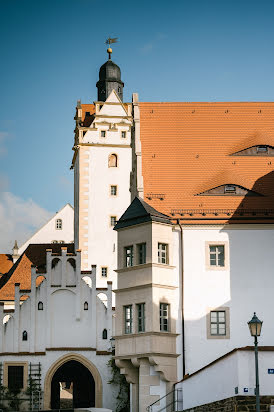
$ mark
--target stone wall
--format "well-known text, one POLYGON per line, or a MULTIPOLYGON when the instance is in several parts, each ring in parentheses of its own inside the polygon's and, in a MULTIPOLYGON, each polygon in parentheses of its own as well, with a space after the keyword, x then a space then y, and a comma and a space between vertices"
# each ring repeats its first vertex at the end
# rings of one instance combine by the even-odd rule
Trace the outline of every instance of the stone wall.
MULTIPOLYGON (((237 412, 256 411, 256 400, 255 396, 236 396, 207 404, 198 406, 190 409, 184 410, 184 412, 237 412)), ((270 405, 274 405, 274 395, 272 396, 261 396, 260 399, 261 412, 268 411, 270 410, 270 405)))

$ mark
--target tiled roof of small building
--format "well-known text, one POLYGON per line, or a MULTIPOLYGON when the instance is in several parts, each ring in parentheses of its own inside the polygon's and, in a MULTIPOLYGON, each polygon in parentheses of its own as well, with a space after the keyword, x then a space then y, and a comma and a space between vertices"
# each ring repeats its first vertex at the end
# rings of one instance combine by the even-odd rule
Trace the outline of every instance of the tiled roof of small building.
POLYGON ((13 260, 11 255, 9 254, 0 254, 0 276, 4 274, 9 271, 9 270, 13 265, 13 260))
POLYGON ((144 200, 160 212, 178 218, 187 216, 191 219, 207 220, 212 216, 214 223, 222 214, 223 220, 230 220, 243 213, 258 220, 258 215, 264 221, 274 218, 274 162, 272 156, 230 156, 236 152, 255 145, 274 145, 274 102, 231 103, 227 102, 214 103, 140 103, 140 131, 142 150, 142 163, 144 183, 144 200), (196 195, 221 184, 236 184, 263 195, 246 197, 229 195, 203 196, 196 195))
MULTIPOLYGON (((74 244, 49 244, 30 244, 17 261, 7 273, 0 278, 0 301, 7 301, 14 300, 14 287, 15 283, 20 283, 20 289, 28 290, 31 289, 31 266, 33 265, 37 267, 37 273, 42 275, 46 273, 46 250, 51 249, 53 253, 61 254, 61 247, 66 247, 68 253, 74 253, 74 244)), ((43 279, 42 276, 37 278, 37 287, 43 279)))

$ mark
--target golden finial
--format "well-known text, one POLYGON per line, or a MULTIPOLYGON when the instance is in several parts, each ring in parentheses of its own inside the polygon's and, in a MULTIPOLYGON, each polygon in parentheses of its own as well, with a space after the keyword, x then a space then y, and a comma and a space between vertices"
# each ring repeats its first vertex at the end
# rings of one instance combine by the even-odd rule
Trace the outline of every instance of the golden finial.
MULTIPOLYGON (((118 38, 111 38, 109 37, 106 41, 105 43, 109 45, 109 46, 113 43, 116 43, 118 40, 118 38)), ((112 48, 111 47, 108 47, 107 51, 109 55, 109 60, 111 60, 111 59, 112 48)))

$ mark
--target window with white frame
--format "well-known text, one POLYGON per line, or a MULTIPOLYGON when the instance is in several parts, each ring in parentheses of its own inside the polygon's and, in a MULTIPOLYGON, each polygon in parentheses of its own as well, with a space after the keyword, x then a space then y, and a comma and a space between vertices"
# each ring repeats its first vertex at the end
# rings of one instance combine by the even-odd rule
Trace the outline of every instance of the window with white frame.
POLYGON ((133 245, 129 245, 131 246, 128 246, 124 248, 125 260, 125 267, 128 267, 133 266, 133 245))
POLYGON ((162 243, 158 243, 158 263, 167 264, 168 264, 168 244, 162 243))
POLYGON ((146 243, 139 243, 141 244, 137 244, 137 252, 138 264, 145 264, 146 262, 146 243))
POLYGON ((226 311, 222 310, 211 311, 210 314, 210 335, 213 336, 225 336, 226 334, 226 311))
POLYGON ((141 303, 136 305, 137 307, 137 328, 138 332, 145 332, 145 303, 141 303))
POLYGON ((122 138, 126 138, 126 131, 122 131, 121 134, 121 136, 122 138))
POLYGON ((225 265, 225 245, 209 245, 209 259, 210 267, 224 267, 225 265))
POLYGON ((107 277, 108 272, 108 268, 106 267, 102 267, 101 270, 101 276, 103 277, 107 277))
POLYGON ((168 331, 169 329, 169 304, 165 303, 160 303, 159 312, 160 310, 160 331, 168 331))
POLYGON ((111 188, 110 193, 111 191, 111 196, 117 196, 117 185, 111 185, 111 188))
POLYGON ((62 230, 62 219, 56 219, 55 224, 55 228, 58 230, 62 230))
POLYGON ((111 226, 115 226, 117 222, 117 217, 115 216, 111 216, 110 219, 110 224, 111 226))
POLYGON ((132 314, 132 305, 126 305, 128 306, 124 306, 124 326, 125 334, 131 334, 132 332, 133 321, 132 314))

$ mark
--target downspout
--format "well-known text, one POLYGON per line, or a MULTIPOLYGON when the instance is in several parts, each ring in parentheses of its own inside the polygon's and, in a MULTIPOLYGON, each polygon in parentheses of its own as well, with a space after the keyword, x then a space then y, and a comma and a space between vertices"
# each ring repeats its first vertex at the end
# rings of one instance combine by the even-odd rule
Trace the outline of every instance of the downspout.
POLYGON ((185 327, 184 308, 184 252, 183 248, 184 244, 183 234, 183 230, 179 219, 177 219, 177 224, 178 224, 180 228, 181 238, 181 282, 182 286, 181 290, 182 308, 182 345, 183 365, 183 377, 184 377, 186 373, 185 362, 185 327))

